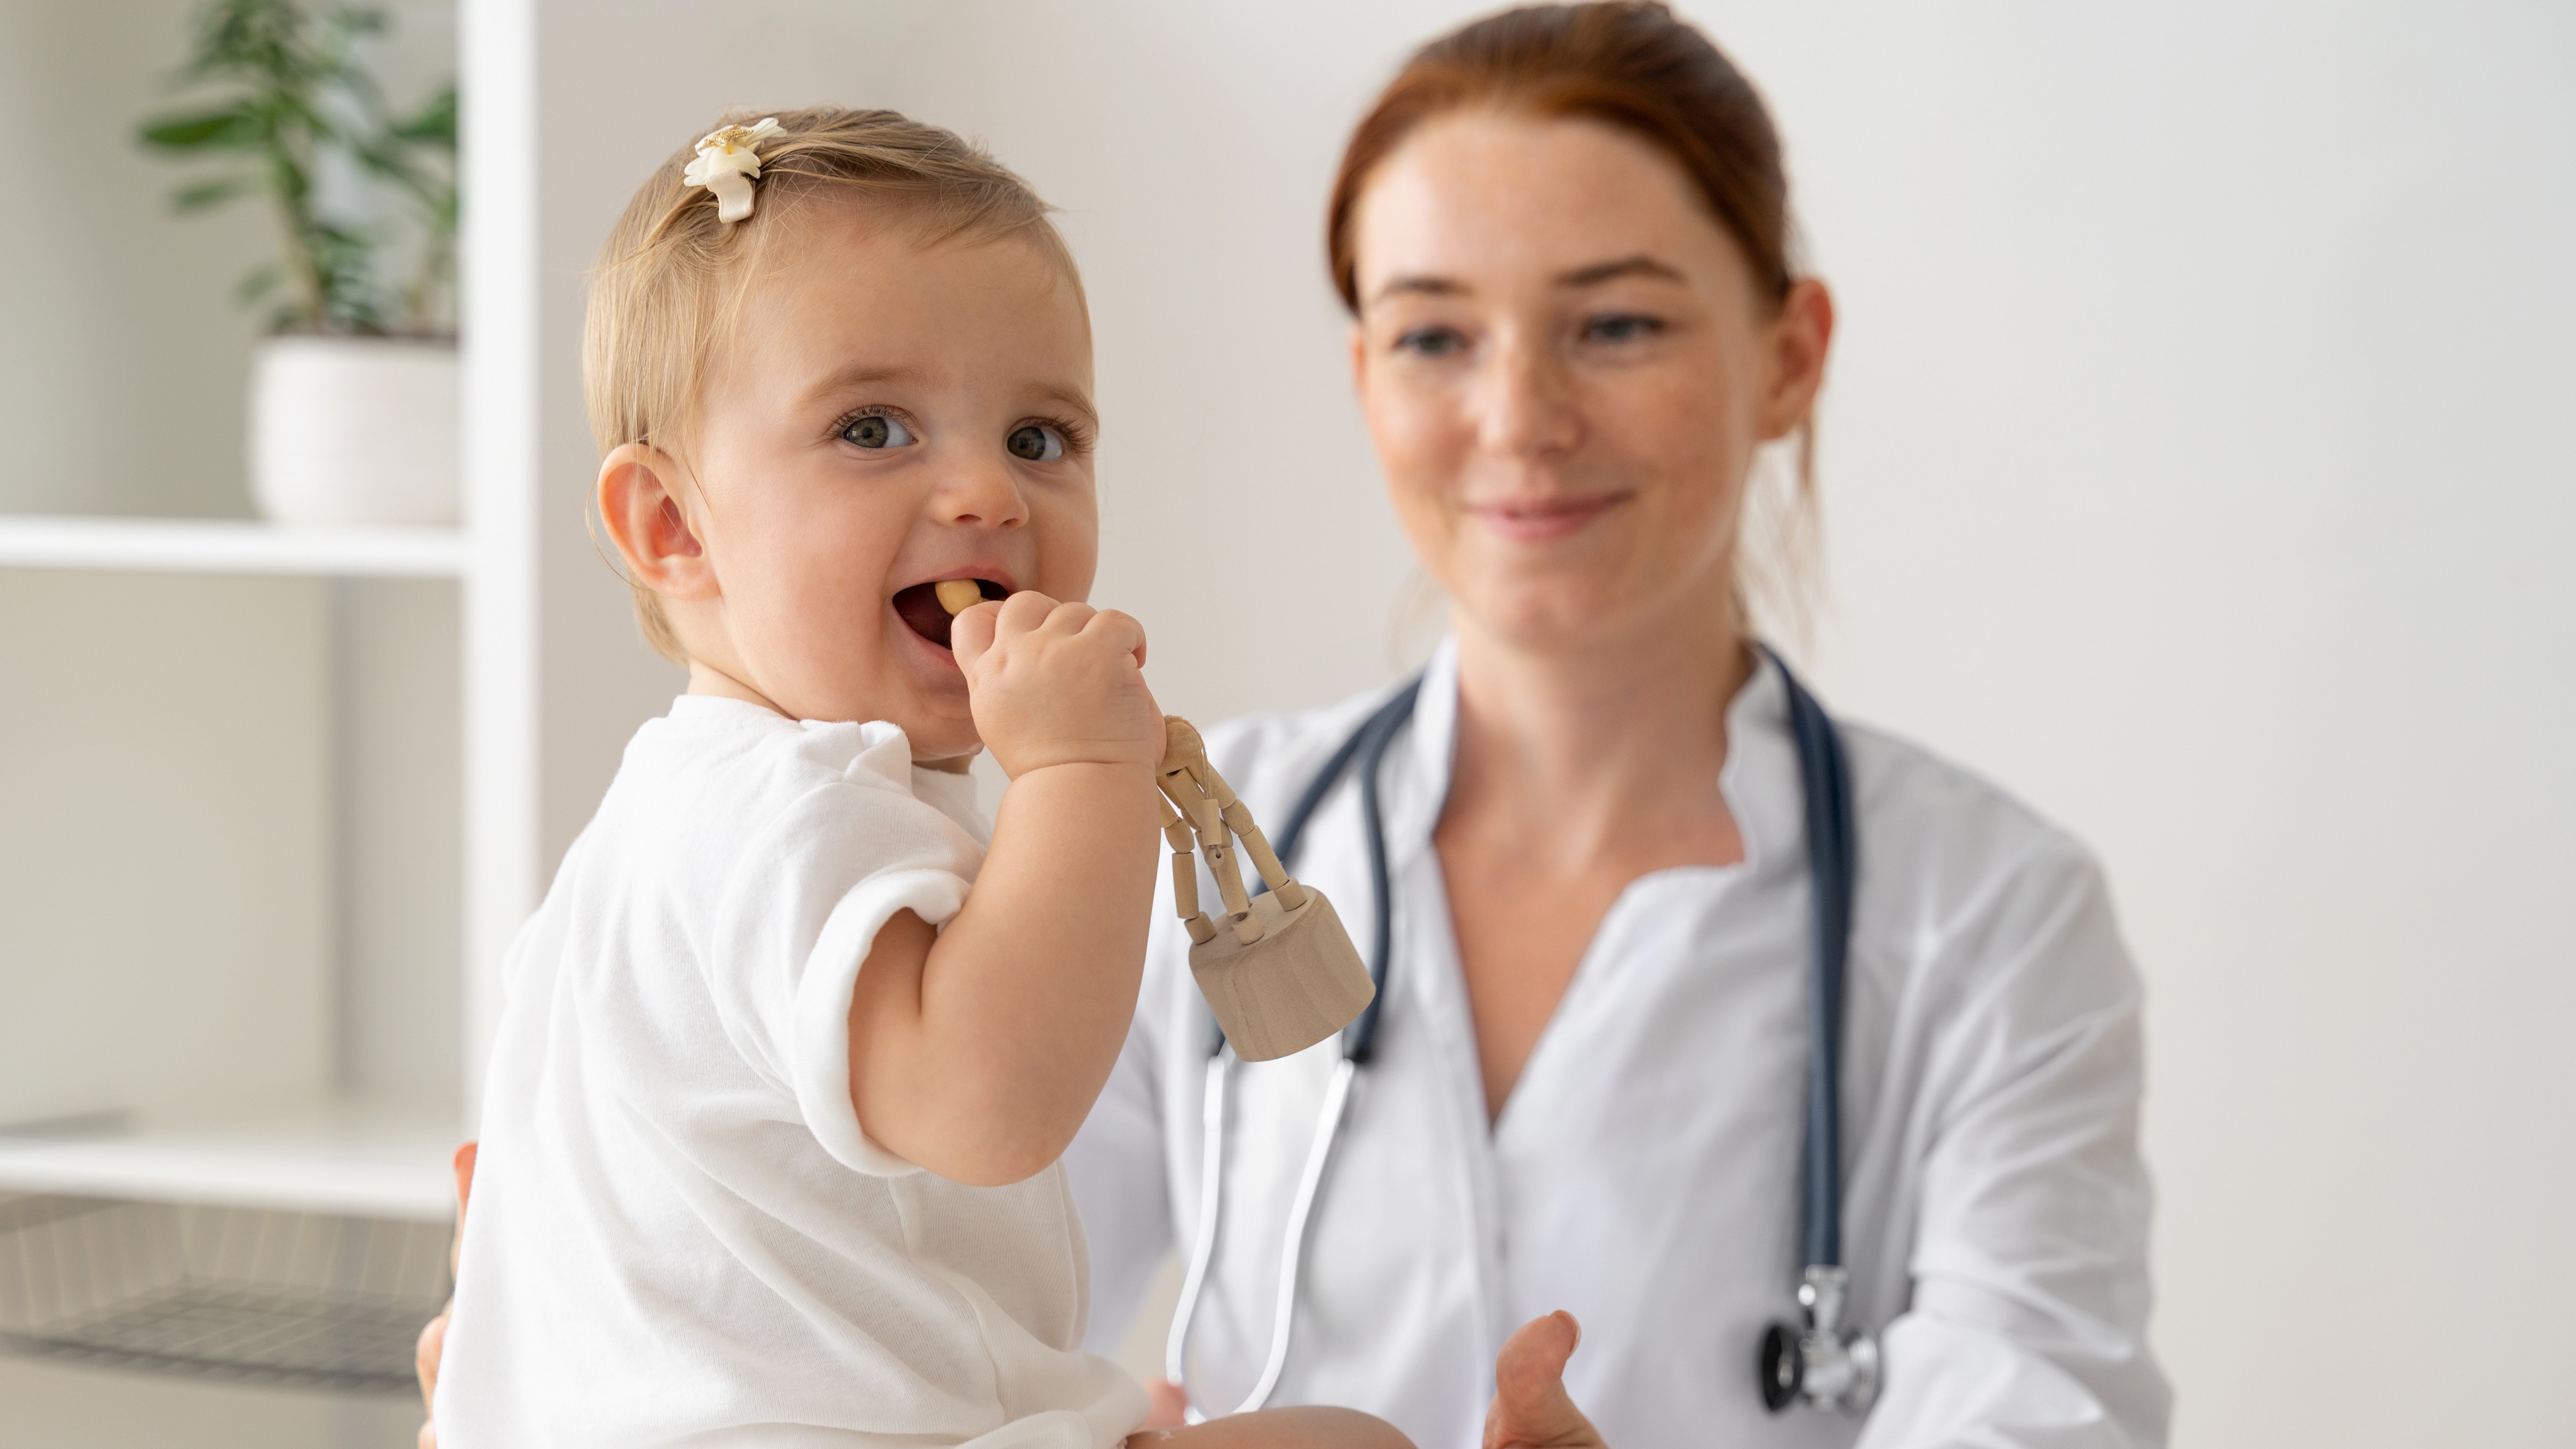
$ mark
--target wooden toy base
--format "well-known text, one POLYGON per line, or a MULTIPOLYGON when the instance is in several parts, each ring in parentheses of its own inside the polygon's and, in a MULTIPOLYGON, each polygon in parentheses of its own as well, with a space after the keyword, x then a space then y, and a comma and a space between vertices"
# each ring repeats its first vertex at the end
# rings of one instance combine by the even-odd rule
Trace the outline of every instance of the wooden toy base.
POLYGON ((1292 1054, 1329 1037, 1358 1016, 1374 997, 1375 987, 1328 899, 1311 885, 1305 885, 1305 905, 1284 911, 1275 892, 1251 898, 1252 917, 1262 930, 1261 939, 1248 945, 1240 940, 1230 921, 1220 921, 1212 939, 1194 944, 1189 957, 1196 981, 1239 1059, 1259 1062, 1292 1054))

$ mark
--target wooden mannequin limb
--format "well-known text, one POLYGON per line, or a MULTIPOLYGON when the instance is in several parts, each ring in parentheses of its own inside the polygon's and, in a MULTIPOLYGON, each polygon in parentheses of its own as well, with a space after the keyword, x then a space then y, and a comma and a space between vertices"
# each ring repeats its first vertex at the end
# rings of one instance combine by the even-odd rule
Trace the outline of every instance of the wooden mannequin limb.
POLYGON ((1228 923, 1246 946, 1259 940, 1265 927, 1253 911, 1234 856, 1229 825, 1212 790, 1225 788, 1206 758, 1203 741, 1193 726, 1176 716, 1166 716, 1167 747, 1159 780, 1165 794, 1197 827, 1199 846, 1228 911, 1228 923))
POLYGON ((1230 922, 1239 938, 1248 945, 1259 940, 1263 932, 1262 925, 1253 913, 1251 900, 1245 890, 1230 845, 1209 846, 1206 851, 1209 866, 1228 910, 1230 922))
POLYGON ((1165 798, 1163 830, 1172 849, 1171 866, 1176 909, 1194 942, 1204 942, 1214 937, 1216 928, 1199 906, 1196 859, 1194 852, 1195 838, 1181 815, 1165 798))
MULTIPOLYGON (((1250 812, 1205 755, 1203 742, 1192 728, 1188 734, 1181 766, 1205 799, 1213 803, 1221 820, 1251 857, 1256 870, 1270 891, 1281 896, 1281 904, 1292 910, 1304 903, 1303 887, 1290 877, 1250 812)), ((1166 768, 1173 763, 1167 751, 1166 768)))
MULTIPOLYGON (((1228 799, 1222 807, 1222 817, 1251 857, 1260 876, 1273 893, 1279 895, 1283 906, 1292 910, 1304 904, 1304 888, 1288 874, 1249 811, 1239 800, 1228 799)), ((1215 782, 1222 788, 1221 777, 1215 782)))

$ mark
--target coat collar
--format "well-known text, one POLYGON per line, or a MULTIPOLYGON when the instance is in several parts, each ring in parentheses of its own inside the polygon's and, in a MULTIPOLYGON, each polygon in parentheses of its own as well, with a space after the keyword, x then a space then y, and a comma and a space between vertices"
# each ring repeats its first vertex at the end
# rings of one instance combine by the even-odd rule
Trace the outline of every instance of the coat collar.
MULTIPOLYGON (((1727 751, 1718 786, 1743 838, 1748 866, 1753 874, 1803 868, 1804 801, 1782 670, 1765 651, 1756 650, 1754 669, 1726 707, 1727 751)), ((1415 710, 1402 738, 1388 751, 1391 767, 1383 781, 1390 867, 1403 871, 1428 850, 1452 778, 1458 717, 1458 649, 1455 635, 1444 636, 1425 667, 1415 710)))

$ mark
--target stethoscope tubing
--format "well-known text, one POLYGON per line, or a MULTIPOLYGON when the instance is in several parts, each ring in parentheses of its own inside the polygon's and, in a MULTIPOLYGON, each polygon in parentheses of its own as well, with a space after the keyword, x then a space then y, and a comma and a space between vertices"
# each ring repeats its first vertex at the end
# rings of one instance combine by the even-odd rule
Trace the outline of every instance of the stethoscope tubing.
MULTIPOLYGON (((1233 1413, 1247 1412, 1265 1405, 1285 1369, 1292 1333, 1296 1291, 1311 1212, 1340 1133, 1358 1064, 1346 1055, 1337 1062, 1292 1203, 1285 1233, 1270 1348, 1261 1377, 1233 1413)), ((1183 1382, 1188 1334, 1215 1245, 1216 1233, 1203 1231, 1198 1235, 1166 1347, 1166 1376, 1176 1383, 1183 1382)), ((1210 1061, 1204 1128, 1208 1161, 1220 1161, 1222 1152, 1224 1083, 1232 1053, 1226 1052, 1210 1061)), ((1202 1223, 1214 1224, 1219 1200, 1221 1171, 1203 1172, 1202 1223)), ((1204 1423, 1208 1417, 1193 1405, 1184 1409, 1187 1423, 1204 1423)))
POLYGON ((1858 845, 1846 763, 1832 721, 1775 652, 1764 646, 1783 677, 1804 790, 1810 872, 1812 968, 1809 975, 1811 1033, 1802 1157, 1801 1250, 1806 1267, 1841 1267, 1840 1059, 1845 1017, 1845 986, 1858 845))

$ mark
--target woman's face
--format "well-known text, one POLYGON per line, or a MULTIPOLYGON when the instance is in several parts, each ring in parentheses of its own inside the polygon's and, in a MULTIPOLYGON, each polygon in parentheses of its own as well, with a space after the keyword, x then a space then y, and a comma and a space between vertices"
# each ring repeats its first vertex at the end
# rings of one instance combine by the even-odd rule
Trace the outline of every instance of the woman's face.
POLYGON ((1746 260, 1678 165, 1654 145, 1601 123, 1466 111, 1422 125, 1374 172, 1352 224, 1360 312, 1351 343, 1359 395, 1402 522, 1418 555, 1471 624, 1531 648, 1585 647, 1680 617, 1731 628, 1732 556, 1743 489, 1758 444, 1787 435, 1804 417, 1820 380, 1832 311, 1820 285, 1802 282, 1783 303, 1759 295, 1746 260))

